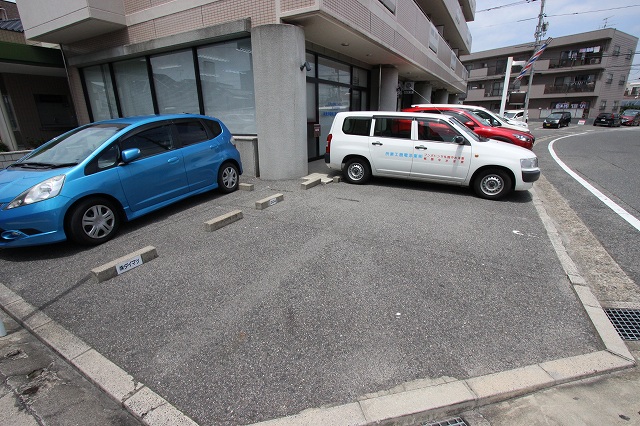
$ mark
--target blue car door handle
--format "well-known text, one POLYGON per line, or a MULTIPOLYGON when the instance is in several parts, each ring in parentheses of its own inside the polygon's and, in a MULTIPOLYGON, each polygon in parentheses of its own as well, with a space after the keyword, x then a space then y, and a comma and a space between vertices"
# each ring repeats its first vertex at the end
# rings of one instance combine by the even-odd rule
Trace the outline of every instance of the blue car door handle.
POLYGON ((169 163, 177 163, 179 161, 179 157, 173 157, 169 159, 166 161, 169 163))

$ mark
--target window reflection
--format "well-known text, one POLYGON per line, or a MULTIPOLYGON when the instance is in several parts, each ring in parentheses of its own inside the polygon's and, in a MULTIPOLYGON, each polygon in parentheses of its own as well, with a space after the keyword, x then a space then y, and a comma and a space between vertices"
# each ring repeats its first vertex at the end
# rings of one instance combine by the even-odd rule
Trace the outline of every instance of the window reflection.
POLYGON ((109 68, 107 64, 85 68, 83 71, 88 96, 90 103, 94 121, 109 119, 118 117, 117 109, 114 91, 110 75, 109 68))
POLYGON ((255 103, 250 39, 242 39, 199 48, 197 51, 205 114, 221 119, 229 128, 232 133, 239 134, 256 134, 255 113, 255 103))
POLYGON ((122 115, 127 116, 147 115, 154 113, 146 61, 145 57, 131 60, 113 63, 117 89, 121 105, 122 115))
POLYGON ((199 108, 192 50, 186 50, 178 52, 155 56, 150 58, 152 67, 155 88, 158 104, 159 113, 163 114, 174 113, 199 113, 199 108))

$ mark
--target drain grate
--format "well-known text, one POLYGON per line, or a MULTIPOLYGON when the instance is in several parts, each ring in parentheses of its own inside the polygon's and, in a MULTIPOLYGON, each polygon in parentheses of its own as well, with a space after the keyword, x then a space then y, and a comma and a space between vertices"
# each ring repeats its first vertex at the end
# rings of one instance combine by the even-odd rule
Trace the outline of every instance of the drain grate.
POLYGON ((420 426, 468 426, 463 419, 459 418, 453 418, 448 420, 440 421, 436 421, 425 423, 424 423, 420 426))
POLYGON ((604 310, 612 324, 622 339, 627 340, 633 340, 635 341, 640 340, 640 310, 625 309, 605 308, 604 310))

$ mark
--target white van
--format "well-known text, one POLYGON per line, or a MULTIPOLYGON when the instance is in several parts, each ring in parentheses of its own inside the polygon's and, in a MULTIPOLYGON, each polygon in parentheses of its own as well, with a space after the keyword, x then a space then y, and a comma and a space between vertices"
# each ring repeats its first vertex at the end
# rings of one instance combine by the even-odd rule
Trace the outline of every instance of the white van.
POLYGON ((501 116, 483 107, 465 104, 416 104, 411 107, 447 107, 451 108, 454 107, 460 109, 471 110, 489 123, 492 127, 502 127, 531 133, 530 132, 527 122, 516 120, 512 120, 501 116))
POLYGON ((529 190, 540 175, 537 156, 530 150, 507 143, 480 137, 455 118, 440 114, 400 112, 360 111, 356 112, 340 112, 335 117, 327 140, 325 162, 329 168, 342 171, 345 181, 356 184, 364 184, 373 176, 382 176, 451 184, 472 187, 478 196, 488 199, 500 199, 512 191, 529 190))

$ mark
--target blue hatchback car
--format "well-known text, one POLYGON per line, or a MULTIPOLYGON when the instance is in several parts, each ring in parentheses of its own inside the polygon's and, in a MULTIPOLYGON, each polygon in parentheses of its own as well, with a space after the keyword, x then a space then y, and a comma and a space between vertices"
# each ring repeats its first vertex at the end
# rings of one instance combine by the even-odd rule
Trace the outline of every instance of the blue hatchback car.
POLYGON ((0 248, 52 243, 70 239, 80 244, 95 245, 103 243, 112 238, 123 221, 128 221, 190 196, 217 188, 226 194, 238 188, 242 167, 240 156, 227 127, 220 121, 212 117, 188 114, 123 118, 92 123, 70 131, 46 143, 0 172, 0 248))

